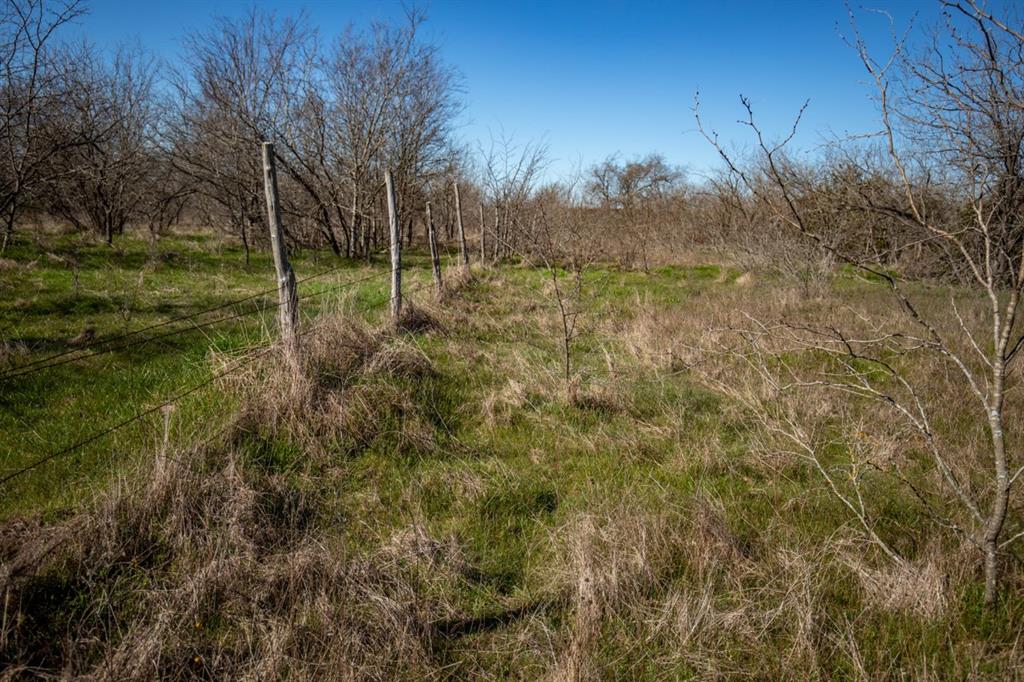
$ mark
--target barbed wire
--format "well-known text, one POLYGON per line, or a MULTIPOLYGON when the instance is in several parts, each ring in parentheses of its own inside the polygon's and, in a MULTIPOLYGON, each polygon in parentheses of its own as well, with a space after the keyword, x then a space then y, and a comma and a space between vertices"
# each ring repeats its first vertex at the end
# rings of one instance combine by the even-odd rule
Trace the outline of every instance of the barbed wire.
POLYGON ((258 353, 229 369, 216 374, 203 382, 173 396, 160 404, 142 411, 69 446, 46 455, 0 478, 0 485, 4 485, 11 480, 32 470, 54 459, 69 454, 141 419, 173 404, 247 365, 271 351, 274 347, 270 345, 258 353))
MULTIPOLYGON (((279 301, 265 301, 264 305, 231 315, 204 322, 118 345, 101 348, 69 357, 67 352, 51 356, 55 361, 47 364, 29 363, 7 373, 0 375, 1 382, 33 374, 59 366, 101 355, 127 349, 154 341, 181 334, 194 331, 278 307, 283 304, 279 301)), ((312 292, 299 298, 300 301, 313 298, 369 281, 389 274, 391 270, 384 270, 359 279, 351 280, 317 292, 312 292)), ((228 307, 226 304, 204 311, 209 312, 228 307)), ((135 336, 143 330, 121 336, 121 338, 135 336)), ((151 326, 146 329, 153 329, 167 325, 162 323, 151 326)), ((254 299, 256 295, 239 300, 243 302, 254 299)), ((176 321, 186 321, 198 315, 182 318, 176 321)), ((109 343, 115 339, 109 339, 104 342, 109 343)), ((308 276, 305 281, 313 278, 308 276)))
MULTIPOLYGON (((174 404, 248 365, 271 352, 276 346, 276 341, 272 341, 260 350, 231 367, 218 373, 198 384, 191 387, 152 407, 137 413, 113 425, 91 435, 75 443, 41 457, 0 478, 0 487, 13 479, 37 468, 48 462, 76 451, 169 406, 174 404)), ((389 297, 355 309, 355 313, 366 312, 374 307, 388 303, 391 299, 389 297)), ((407 290, 403 295, 411 295, 428 285, 424 283, 407 290)), ((310 333, 316 329, 315 325, 298 333, 300 337, 310 333)))
MULTIPOLYGON (((40 358, 10 369, 0 374, 0 380, 21 375, 23 371, 41 364, 48 364, 52 361, 96 347, 105 345, 173 324, 190 320, 214 312, 256 299, 278 291, 276 286, 249 295, 208 308, 172 318, 111 337, 98 339, 75 348, 69 349, 40 358)), ((350 263, 344 263, 337 266, 298 279, 295 283, 299 284, 319 278, 349 267, 350 263)), ((81 357, 91 357, 92 354, 86 354, 81 357)), ((384 252, 376 251, 373 256, 384 252)))

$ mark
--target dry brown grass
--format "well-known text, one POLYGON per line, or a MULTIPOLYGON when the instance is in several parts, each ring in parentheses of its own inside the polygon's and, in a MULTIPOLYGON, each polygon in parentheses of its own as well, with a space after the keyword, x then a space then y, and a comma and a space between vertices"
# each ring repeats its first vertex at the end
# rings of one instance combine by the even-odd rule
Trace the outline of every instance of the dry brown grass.
POLYGON ((22 342, 3 340, 0 343, 0 366, 5 367, 16 367, 23 363, 25 358, 29 356, 29 350, 26 344, 22 342))
POLYGON ((848 564, 860 581, 868 603, 871 607, 887 611, 904 612, 928 619, 938 618, 946 614, 951 597, 947 573, 949 563, 936 553, 913 562, 872 567, 865 565, 862 560, 852 557, 848 558, 848 564))
POLYGON ((624 506, 605 513, 585 514, 575 519, 560 532, 563 549, 562 571, 554 572, 566 585, 571 596, 572 621, 567 641, 552 673, 554 680, 584 680, 597 678, 596 653, 603 624, 609 619, 635 608, 646 591, 656 588, 677 558, 683 538, 677 519, 670 514, 636 514, 624 506))
POLYGON ((372 439, 372 427, 387 428, 392 413, 401 411, 403 437, 425 448, 431 431, 415 419, 416 406, 398 380, 412 380, 432 371, 428 360, 409 342, 340 321, 322 325, 304 339, 303 374, 297 378, 287 375, 274 360, 261 364, 230 386, 242 399, 236 422, 215 441, 186 451, 164 451, 120 479, 90 507, 58 523, 44 524, 30 518, 6 523, 0 532, 5 615, 0 640, 8 680, 34 673, 122 680, 207 678, 230 679, 387 679, 422 676, 433 670, 433 624, 451 615, 444 603, 427 597, 426 581, 458 579, 465 565, 454 539, 434 541, 419 526, 385 544, 378 552, 350 557, 318 516, 326 507, 320 492, 329 478, 315 483, 301 470, 288 475, 248 464, 243 454, 254 438, 289 438, 301 442, 311 467, 331 452, 339 439, 372 439))
POLYGON ((516 416, 529 401, 529 394, 526 384, 511 377, 504 385, 490 392, 481 405, 480 409, 486 424, 492 428, 498 425, 507 425, 516 416))
POLYGON ((667 500, 652 510, 649 504, 639 511, 635 500, 624 501, 621 507, 579 517, 560 532, 564 569, 558 572, 570 595, 572 622, 551 675, 554 680, 606 679, 611 663, 603 649, 617 643, 607 637, 625 626, 638 646, 650 646, 658 661, 656 668, 671 669, 689 668, 700 679, 743 677, 762 679, 804 679, 818 669, 817 659, 823 647, 820 598, 826 582, 827 553, 811 555, 781 547, 759 553, 738 539, 725 521, 720 501, 700 494, 681 509, 667 500), (780 638, 787 642, 785 651, 776 650, 780 638))
POLYGON ((354 452, 364 447, 392 426, 393 416, 400 416, 399 433, 404 442, 424 450, 432 446, 431 429, 426 426, 420 410, 410 395, 410 383, 433 372, 429 359, 412 343, 385 331, 371 331, 357 324, 338 319, 321 323, 303 339, 303 367, 298 377, 282 365, 264 364, 239 378, 233 388, 244 397, 233 431, 237 440, 254 439, 268 441, 283 437, 300 445, 307 453, 325 455, 329 452, 354 452))
POLYGON ((433 331, 443 331, 443 327, 437 316, 431 312, 424 303, 416 304, 409 302, 404 305, 398 322, 395 328, 397 332, 414 333, 419 333, 433 331))
POLYGON ((419 550, 390 546, 376 558, 344 560, 320 544, 302 524, 303 506, 274 488, 262 489, 242 485, 228 468, 211 477, 168 476, 168 484, 151 486, 148 491, 126 488, 105 501, 85 522, 76 522, 73 533, 35 574, 4 580, 9 616, 16 620, 5 628, 5 650, 23 664, 9 667, 4 678, 51 670, 98 679, 129 680, 205 678, 262 679, 289 677, 328 679, 389 679, 427 674, 431 669, 431 624, 446 612, 425 599, 414 578, 405 574, 402 561, 419 561, 419 550), (83 612, 63 623, 42 622, 47 604, 38 600, 60 598, 47 574, 67 572, 88 598, 83 612), (145 568, 145 582, 132 581, 132 571, 145 568), (112 573, 116 566, 124 566, 128 574, 112 573), (53 636, 67 627, 66 637, 53 636))

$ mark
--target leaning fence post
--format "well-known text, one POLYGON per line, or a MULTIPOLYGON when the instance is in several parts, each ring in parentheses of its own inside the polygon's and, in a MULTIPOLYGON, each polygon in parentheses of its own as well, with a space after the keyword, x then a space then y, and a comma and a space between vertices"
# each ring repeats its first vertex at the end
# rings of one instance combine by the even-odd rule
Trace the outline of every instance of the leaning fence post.
POLYGON ((391 312, 393 322, 397 324, 400 318, 402 303, 401 280, 401 238, 400 225, 397 210, 392 172, 389 168, 385 174, 391 250, 392 272, 391 312))
POLYGON ((289 261, 282 227, 276 173, 274 146, 272 142, 263 142, 262 147, 262 156, 265 192, 273 258, 277 276, 279 299, 279 316, 282 340, 289 359, 293 363, 297 362, 298 346, 298 301, 296 279, 289 261))
POLYGON ((482 202, 479 206, 480 230, 480 257, 481 265, 486 264, 486 244, 485 235, 486 229, 485 222, 484 207, 482 202))
POLYGON ((432 264, 434 281, 439 294, 442 288, 442 278, 441 267, 437 244, 435 228, 432 220, 431 203, 427 201, 426 206, 426 216, 428 235, 428 239, 432 264))
POLYGON ((455 208, 460 244, 460 257, 463 267, 468 266, 469 262, 469 258, 461 206, 459 185, 457 181, 453 181, 455 208))

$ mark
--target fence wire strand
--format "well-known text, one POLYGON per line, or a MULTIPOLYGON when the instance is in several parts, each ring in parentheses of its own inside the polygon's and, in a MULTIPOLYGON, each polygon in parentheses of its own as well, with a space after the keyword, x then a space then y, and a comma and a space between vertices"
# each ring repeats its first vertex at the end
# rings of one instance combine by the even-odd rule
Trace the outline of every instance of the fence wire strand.
MULTIPOLYGON (((46 359, 56 361, 40 365, 38 361, 26 364, 0 375, 0 383, 74 362, 105 354, 128 349, 154 341, 201 329, 237 319, 281 306, 281 301, 264 301, 264 305, 231 315, 199 323, 114 346, 108 346, 81 354, 82 348, 53 355, 46 359), (80 353, 66 358, 72 352, 80 353)), ((314 298, 372 280, 388 274, 388 269, 374 274, 301 296, 299 300, 314 298)), ((267 292, 262 292, 249 297, 215 307, 194 315, 174 319, 178 322, 191 320, 201 315, 252 300, 267 292)), ((120 339, 138 335, 144 331, 166 326, 172 322, 168 321, 137 330, 134 332, 93 344, 90 347, 108 344, 120 339)), ((304 282, 313 278, 308 276, 304 282)))
MULTIPOLYGON (((93 348, 124 340, 144 333, 180 322, 185 322, 207 314, 235 306, 277 292, 277 286, 208 308, 172 318, 111 337, 98 339, 78 347, 62 351, 24 364, 0 373, 0 380, 32 373, 23 371, 44 364, 48 367, 66 363, 62 362, 51 365, 51 361, 93 348)), ((297 284, 314 280, 350 267, 350 263, 344 263, 296 280, 297 284)), ((83 354, 81 357, 89 357, 100 353, 83 354)), ((128 347, 133 344, 121 345, 120 348, 128 347)), ((372 255, 377 255, 384 252, 379 251, 372 255)), ((197 327, 189 327, 184 330, 193 329, 197 327)), ((77 356, 68 362, 78 359, 77 356)))
MULTIPOLYGON (((276 341, 272 341, 256 352, 247 356, 232 366, 193 386, 176 394, 157 405, 139 412, 113 425, 95 433, 73 444, 43 456, 12 472, 0 477, 0 486, 51 461, 76 451, 142 419, 176 403, 249 365, 268 354, 276 348, 276 341)), ((358 308, 352 312, 359 313, 366 312, 377 306, 381 306, 390 302, 390 297, 358 308)), ((411 288, 402 295, 410 295, 419 291, 429 285, 424 283, 411 288)), ((299 332, 300 337, 315 331, 315 325, 299 332)), ((347 284, 357 284, 357 280, 347 284)), ((388 275, 390 270, 383 273, 388 275)))

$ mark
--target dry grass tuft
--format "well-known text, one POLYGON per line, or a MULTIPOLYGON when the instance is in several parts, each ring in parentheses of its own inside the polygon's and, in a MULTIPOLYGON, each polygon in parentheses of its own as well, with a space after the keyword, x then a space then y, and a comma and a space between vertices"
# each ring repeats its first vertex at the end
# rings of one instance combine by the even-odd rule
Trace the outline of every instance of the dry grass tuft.
POLYGON ((454 267, 445 271, 443 287, 438 300, 442 302, 447 302, 457 298, 464 290, 472 286, 480 281, 481 275, 476 271, 467 267, 454 267))
POLYGON ((396 326, 397 331, 409 333, 422 333, 434 331, 444 331, 444 328, 439 319, 424 308, 424 307, 408 303, 403 306, 401 314, 396 326))
POLYGON ((563 550, 562 569, 558 574, 570 595, 572 618, 568 640, 553 671, 553 678, 561 680, 593 679, 599 674, 594 661, 603 625, 608 619, 633 611, 646 594, 662 585, 681 555, 684 541, 680 519, 671 512, 636 513, 636 509, 627 503, 604 514, 585 514, 572 521, 560 533, 563 550))
POLYGON ((319 326, 304 339, 302 373, 296 377, 287 367, 270 363, 259 366, 236 381, 233 390, 243 398, 234 426, 235 444, 283 439, 300 445, 308 454, 324 457, 337 452, 357 452, 385 434, 393 436, 397 443, 423 450, 434 446, 433 428, 413 396, 413 385, 434 371, 428 358, 413 343, 342 320, 333 320, 319 326))
POLYGON ((485 423, 492 428, 499 425, 508 425, 523 407, 529 403, 529 396, 527 388, 521 381, 511 378, 503 386, 490 392, 481 403, 481 410, 485 423))
POLYGON ((570 393, 570 404, 579 409, 592 411, 610 415, 625 412, 629 410, 628 397, 620 388, 619 390, 605 382, 592 382, 583 387, 579 387, 574 384, 570 393))
POLYGON ((680 508, 668 500, 623 500, 619 506, 604 513, 583 514, 560 531, 562 588, 570 595, 570 626, 550 675, 557 680, 601 679, 612 676, 615 663, 629 642, 644 641, 651 649, 658 669, 689 669, 696 678, 745 677, 773 679, 820 675, 819 661, 825 636, 820 600, 825 588, 831 551, 809 552, 781 547, 756 552, 728 527, 722 502, 701 491, 680 508), (624 626, 629 630, 628 642, 615 638, 624 626))
POLYGON ((751 272, 745 272, 735 279, 735 284, 739 287, 748 287, 752 285, 756 282, 756 276, 751 272))
POLYGON ((699 574, 704 575, 734 568, 746 562, 755 552, 749 543, 741 540, 731 529, 725 518, 725 510, 721 501, 703 492, 697 492, 688 503, 687 523, 688 529, 687 539, 689 546, 688 556, 691 564, 699 574))
POLYGON ((452 618, 454 610, 431 584, 457 581, 472 570, 454 537, 436 541, 417 525, 394 536, 378 550, 351 557, 321 515, 324 489, 300 470, 286 474, 251 464, 239 450, 240 434, 256 428, 316 439, 369 422, 386 425, 396 404, 415 414, 416 406, 398 384, 430 373, 430 362, 410 344, 356 327, 333 323, 319 328, 305 344, 304 375, 294 380, 270 363, 235 383, 244 403, 233 433, 203 447, 159 455, 120 479, 90 507, 58 523, 44 525, 36 520, 14 520, 0 527, 1 582, 6 608, 0 639, 0 658, 9 664, 4 679, 26 674, 110 680, 190 679, 416 679, 435 673, 436 623, 452 618))
POLYGON ((429 358, 416 346, 410 342, 399 339, 391 341, 388 345, 380 347, 377 352, 373 354, 364 369, 365 376, 381 376, 391 378, 415 379, 424 377, 433 371, 429 358))
POLYGON ((0 340, 0 366, 15 368, 26 360, 29 355, 29 349, 23 342, 4 340, 0 340))
POLYGON ((888 563, 880 568, 872 568, 857 558, 847 557, 846 563, 858 578, 866 596, 866 601, 874 608, 886 611, 903 612, 927 619, 939 618, 947 612, 950 600, 949 580, 945 568, 937 556, 928 556, 917 561, 898 564, 888 563))

